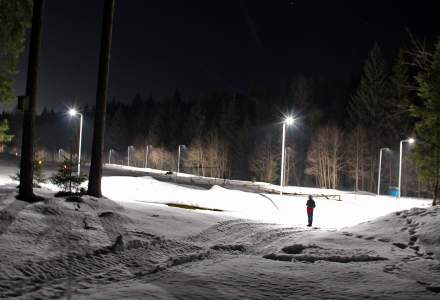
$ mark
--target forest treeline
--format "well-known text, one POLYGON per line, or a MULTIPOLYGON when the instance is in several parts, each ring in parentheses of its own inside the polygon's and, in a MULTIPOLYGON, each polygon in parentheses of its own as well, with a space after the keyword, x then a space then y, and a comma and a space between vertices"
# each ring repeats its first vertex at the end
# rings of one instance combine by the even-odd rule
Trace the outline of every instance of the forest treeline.
MULTIPOLYGON (((324 79, 298 76, 277 90, 254 90, 247 93, 215 92, 198 97, 186 98, 176 90, 173 95, 159 99, 137 95, 128 103, 113 99, 107 106, 105 142, 106 160, 115 163, 145 166, 167 170, 176 170, 178 145, 182 145, 180 170, 198 175, 279 183, 280 169, 282 121, 287 114, 295 118, 294 126, 288 127, 286 141, 286 184, 377 192, 379 149, 387 147, 392 151, 383 152, 382 173, 382 192, 387 193, 390 186, 397 186, 399 142, 413 134, 414 120, 410 115, 408 108, 417 98, 411 66, 407 60, 405 51, 399 51, 393 61, 386 61, 379 46, 375 43, 366 59, 359 79, 348 84, 324 79), (126 161, 130 150, 130 162, 126 161), (112 157, 108 156, 112 148, 112 157)), ((46 159, 57 159, 61 148, 64 154, 75 150, 78 137, 78 120, 72 119, 64 112, 45 109, 36 119, 37 142, 37 156, 46 159)), ((402 195, 424 195, 427 187, 418 175, 418 168, 409 160, 411 147, 405 144, 403 150, 402 195)), ((13 153, 19 150, 21 112, 4 113, 0 118, 9 120, 10 132, 15 136, 9 148, 13 153)), ((81 107, 84 117, 84 137, 83 156, 88 159, 91 140, 93 108, 81 107)))

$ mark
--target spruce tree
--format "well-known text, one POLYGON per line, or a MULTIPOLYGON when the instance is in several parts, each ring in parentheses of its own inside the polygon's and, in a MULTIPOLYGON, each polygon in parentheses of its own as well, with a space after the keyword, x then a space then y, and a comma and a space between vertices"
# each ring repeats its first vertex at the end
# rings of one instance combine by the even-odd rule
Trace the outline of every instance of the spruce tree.
POLYGON ((13 1, 0 1, 0 43, 1 47, 0 56, 0 101, 8 101, 14 99, 14 93, 13 88, 14 82, 13 78, 17 72, 17 67, 20 55, 24 49, 25 44, 26 30, 30 25, 30 20, 32 13, 32 0, 15 0, 13 1))
POLYGON ((433 205, 437 205, 437 198, 439 193, 440 171, 440 40, 436 45, 434 54, 432 60, 431 67, 425 71, 420 71, 416 77, 417 87, 417 93, 421 101, 420 105, 413 105, 410 110, 411 115, 416 119, 416 124, 415 128, 417 136, 417 142, 413 150, 412 158, 419 170, 419 175, 431 186, 433 197, 433 205))
POLYGON ((365 188, 370 191, 375 190, 378 155, 379 148, 385 146, 389 143, 389 129, 387 125, 389 115, 388 104, 390 96, 389 89, 389 78, 384 58, 378 44, 374 44, 365 63, 359 87, 349 103, 348 111, 352 127, 358 126, 366 129, 369 142, 367 145, 365 160, 359 163, 368 166, 365 171, 368 175, 365 188))
POLYGON ((9 124, 7 120, 6 119, 0 122, 0 150, 3 144, 3 143, 10 142, 13 138, 15 136, 7 133, 9 130, 9 124))
POLYGON ((409 78, 410 80, 408 66, 404 59, 404 52, 400 50, 392 70, 389 81, 389 86, 390 92, 388 100, 385 104, 385 108, 387 113, 386 122, 386 127, 391 139, 394 139, 394 143, 398 142, 401 138, 408 135, 411 127, 411 119, 408 110, 410 101, 409 78))
POLYGON ((65 192, 71 193, 74 192, 79 192, 81 184, 87 180, 87 176, 83 174, 78 175, 76 171, 77 165, 77 161, 70 158, 65 158, 63 164, 61 164, 55 175, 50 178, 51 182, 59 187, 65 192))
POLYGON ((385 60, 382 55, 379 45, 376 43, 371 50, 363 68, 363 72, 358 90, 352 98, 349 105, 349 114, 352 122, 363 127, 373 129, 377 136, 381 136, 384 129, 383 125, 387 116, 386 111, 386 102, 389 95, 389 90, 385 60))

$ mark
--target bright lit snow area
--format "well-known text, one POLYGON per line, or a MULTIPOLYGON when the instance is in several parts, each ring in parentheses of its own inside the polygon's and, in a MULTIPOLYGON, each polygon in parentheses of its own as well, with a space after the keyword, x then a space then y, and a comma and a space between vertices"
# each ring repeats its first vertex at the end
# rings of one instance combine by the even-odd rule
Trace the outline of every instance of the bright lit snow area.
MULTIPOLYGON (((215 185, 208 189, 201 189, 174 184, 171 176, 171 182, 162 182, 148 176, 138 177, 115 176, 113 177, 104 177, 102 181, 103 195, 113 200, 120 202, 133 201, 149 203, 179 204, 211 209, 220 210, 227 215, 284 224, 288 226, 305 226, 307 222, 306 207, 307 194, 298 196, 261 193, 254 193, 228 189, 215 185)), ((428 207, 432 201, 425 199, 403 198, 398 199, 388 196, 363 195, 332 190, 330 194, 339 196, 315 196, 316 208, 314 212, 314 226, 321 228, 336 229, 354 225, 400 210, 409 209, 415 207, 428 207)), ((329 190, 319 189, 303 189, 302 192, 308 192, 313 195, 324 195, 329 194, 329 190)), ((288 187, 286 191, 294 191, 295 187, 288 187)))

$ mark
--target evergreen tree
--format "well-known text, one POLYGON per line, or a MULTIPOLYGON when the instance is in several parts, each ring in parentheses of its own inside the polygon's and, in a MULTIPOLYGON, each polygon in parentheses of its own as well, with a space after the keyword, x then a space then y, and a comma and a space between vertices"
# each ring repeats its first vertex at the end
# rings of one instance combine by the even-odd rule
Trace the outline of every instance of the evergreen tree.
POLYGON ((9 130, 9 124, 7 120, 5 119, 1 122, 0 123, 0 150, 1 148, 3 143, 10 142, 14 137, 15 136, 7 133, 9 130))
POLYGON ((366 181, 366 190, 371 191, 375 190, 377 168, 378 160, 377 155, 379 148, 385 146, 389 143, 390 129, 388 124, 390 95, 389 88, 389 79, 385 62, 378 44, 374 44, 364 65, 359 87, 352 98, 349 104, 348 111, 352 127, 358 126, 367 129, 367 138, 369 141, 365 157, 368 162, 359 162, 365 166, 365 174, 368 174, 366 181))
POLYGON ((32 0, 16 0, 12 1, 2 0, 0 3, 0 43, 1 47, 0 56, 0 102, 10 100, 14 98, 13 86, 14 82, 13 78, 17 71, 17 66, 20 55, 24 49, 26 30, 30 25, 30 20, 32 12, 32 0))
POLYGON ((386 119, 387 123, 386 127, 389 132, 391 140, 395 143, 399 141, 402 136, 407 136, 410 130, 411 125, 410 123, 411 119, 408 110, 410 101, 409 84, 409 73, 408 66, 404 60, 404 52, 400 50, 390 76, 389 85, 390 92, 388 101, 385 104, 385 109, 387 113, 386 119))
POLYGON ((278 147, 278 143, 273 143, 275 142, 275 138, 269 134, 266 134, 255 146, 254 150, 249 161, 249 168, 253 176, 253 180, 263 181, 270 183, 277 183, 280 175, 279 171, 280 163, 281 159, 278 147))
POLYGON ((417 136, 417 142, 414 148, 412 158, 419 170, 421 178, 429 183, 431 187, 433 196, 433 205, 437 205, 437 199, 439 191, 440 171, 440 40, 436 45, 434 54, 432 60, 431 67, 425 71, 420 71, 416 78, 418 95, 421 100, 421 104, 412 106, 410 111, 412 116, 417 119, 415 128, 417 136))
POLYGON ((81 184, 87 180, 87 176, 83 174, 77 175, 76 171, 77 165, 77 161, 70 158, 65 158, 63 163, 60 167, 55 175, 50 178, 51 182, 59 187, 65 192, 72 193, 72 191, 79 192, 81 184))
POLYGON ((313 103, 313 88, 311 80, 304 76, 300 76, 292 83, 291 92, 291 97, 290 95, 291 100, 288 106, 288 110, 292 109, 296 112, 303 112, 307 110, 313 103))
POLYGON ((128 137, 129 132, 128 129, 128 124, 125 112, 121 105, 118 105, 113 113, 109 117, 107 122, 106 131, 106 146, 110 149, 114 149, 120 151, 126 150, 126 146, 130 144, 128 137))
POLYGON ((386 111, 386 104, 389 94, 388 80, 385 62, 378 44, 376 42, 370 52, 364 66, 360 84, 355 94, 352 98, 349 105, 349 114, 352 122, 365 128, 371 128, 379 138, 385 129, 383 125, 387 116, 386 111))

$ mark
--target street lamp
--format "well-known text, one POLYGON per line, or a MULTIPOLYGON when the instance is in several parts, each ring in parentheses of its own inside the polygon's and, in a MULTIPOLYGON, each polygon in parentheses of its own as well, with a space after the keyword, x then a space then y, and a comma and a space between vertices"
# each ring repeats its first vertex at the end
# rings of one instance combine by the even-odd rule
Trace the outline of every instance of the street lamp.
POLYGON ((80 176, 80 170, 81 156, 82 138, 83 119, 83 114, 77 111, 76 109, 72 108, 68 110, 68 112, 71 117, 78 115, 80 116, 80 133, 79 137, 78 156, 78 176, 80 176))
POLYGON ((398 185, 398 195, 400 199, 401 193, 401 178, 402 160, 402 149, 403 143, 407 142, 407 143, 411 144, 415 142, 415 139, 413 138, 408 138, 410 139, 402 140, 400 142, 400 149, 399 164, 399 168, 398 185))
POLYGON ((134 147, 135 146, 132 145, 128 146, 127 151, 127 155, 128 153, 127 158, 127 166, 130 166, 130 149, 133 149, 134 147))
POLYGON ((148 168, 148 164, 149 148, 154 146, 150 145, 147 145, 146 148, 145 163, 145 168, 148 168))
POLYGON ((378 177, 378 188, 377 193, 378 197, 380 194, 380 190, 381 176, 381 168, 382 156, 382 152, 383 150, 387 151, 391 151, 390 150, 389 148, 380 148, 379 162, 378 177))
POLYGON ((109 149, 109 164, 111 164, 111 156, 113 149, 109 149))
POLYGON ((177 175, 180 171, 180 165, 181 151, 181 147, 185 148, 187 146, 183 145, 178 145, 178 155, 177 170, 177 175))
POLYGON ((58 161, 61 161, 61 156, 63 151, 64 151, 61 147, 59 150, 58 148, 58 161))
POLYGON ((282 195, 284 183, 284 174, 285 154, 285 138, 286 126, 292 125, 294 121, 293 117, 289 116, 284 119, 283 123, 282 142, 282 149, 281 168, 280 188, 280 195, 282 195))

